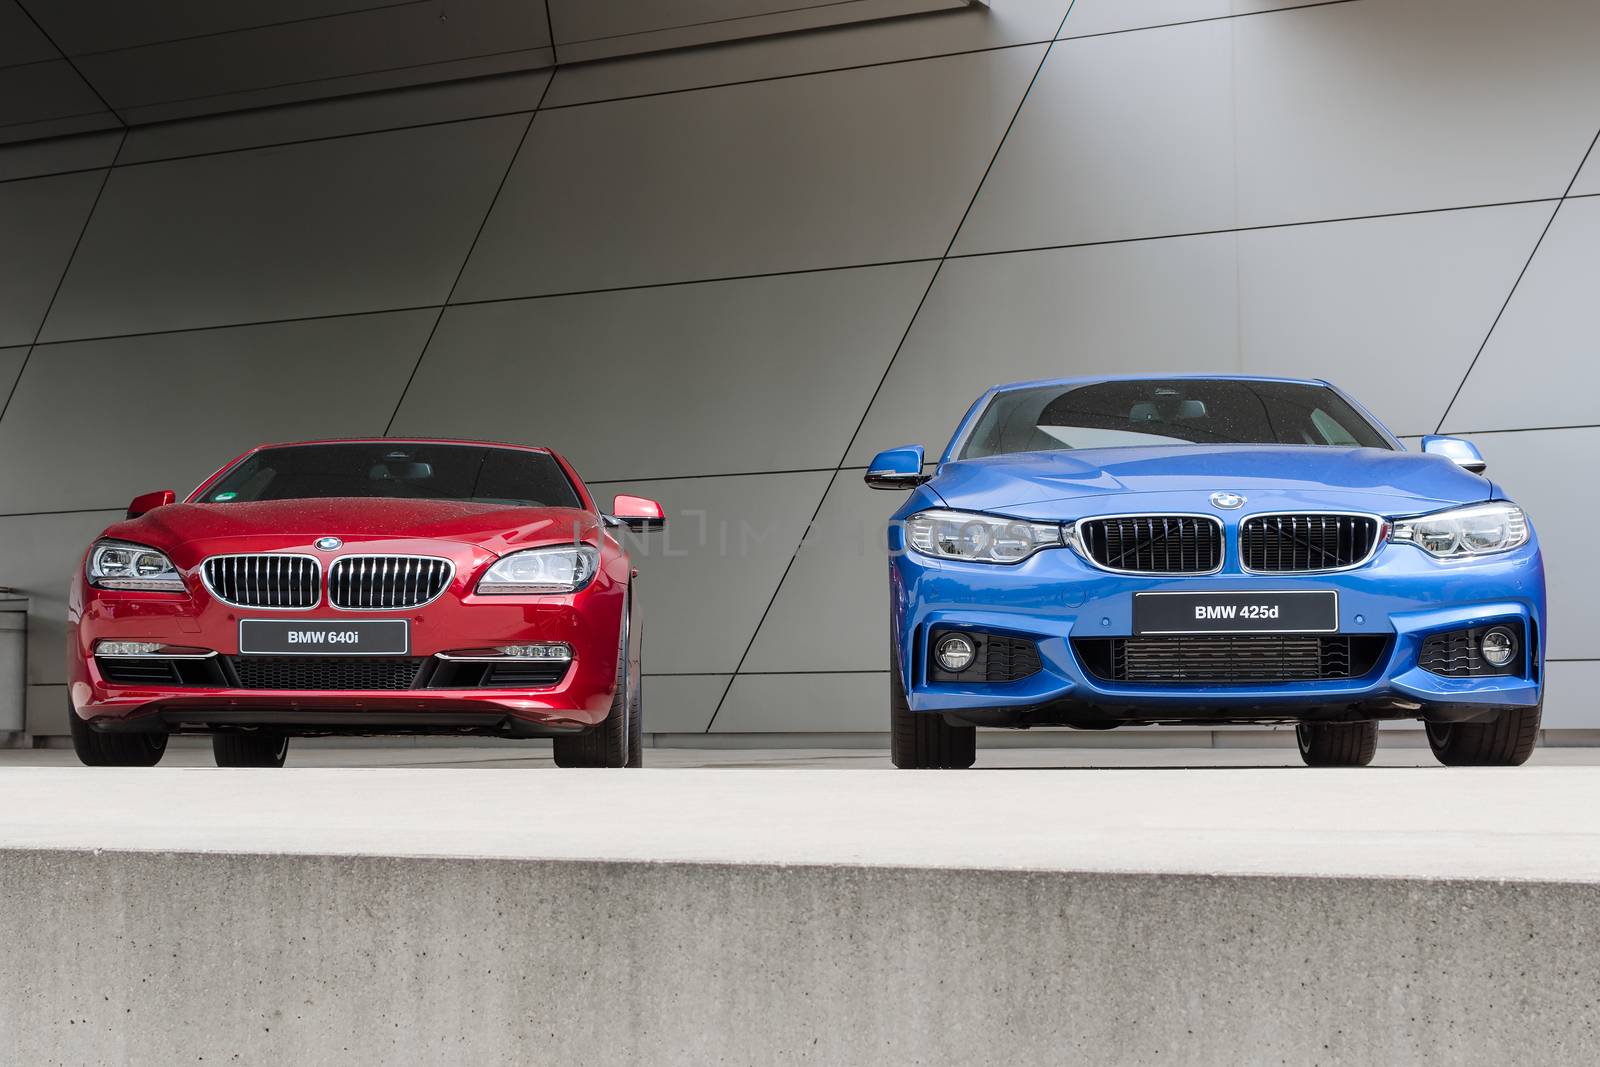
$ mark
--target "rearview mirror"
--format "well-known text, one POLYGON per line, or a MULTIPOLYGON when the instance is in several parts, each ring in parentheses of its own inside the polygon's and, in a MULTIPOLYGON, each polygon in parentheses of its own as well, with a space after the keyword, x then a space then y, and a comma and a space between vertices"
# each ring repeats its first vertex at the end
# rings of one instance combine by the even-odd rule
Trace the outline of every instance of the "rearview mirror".
POLYGON ((662 529, 666 524, 663 508, 658 501, 629 495, 617 495, 614 500, 612 515, 616 520, 634 530, 639 531, 662 529))
POLYGON ((875 489, 902 490, 913 488, 929 480, 922 472, 924 453, 922 445, 909 445, 880 452, 871 462, 864 476, 865 484, 875 489))
POLYGON ((1444 456, 1470 472, 1481 474, 1486 470, 1486 462, 1475 445, 1466 440, 1449 436, 1429 435, 1423 437, 1421 444, 1424 453, 1444 456))
POLYGON ((168 489, 141 495, 133 499, 127 508, 126 519, 136 519, 154 509, 174 503, 175 499, 175 494, 173 490, 168 489))

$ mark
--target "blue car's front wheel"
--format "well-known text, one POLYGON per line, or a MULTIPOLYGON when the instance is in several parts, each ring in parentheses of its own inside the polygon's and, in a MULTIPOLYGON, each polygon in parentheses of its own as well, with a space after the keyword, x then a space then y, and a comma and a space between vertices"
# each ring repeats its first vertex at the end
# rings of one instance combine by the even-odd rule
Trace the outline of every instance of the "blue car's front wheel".
POLYGON ((976 728, 969 726, 952 726, 938 713, 915 713, 910 710, 900 676, 891 656, 890 683, 891 757, 895 767, 903 769, 969 769, 975 761, 976 747, 976 728))
POLYGON ((1425 728, 1431 750, 1440 763, 1449 766, 1516 766, 1526 762, 1536 745, 1542 710, 1542 703, 1534 706, 1504 708, 1488 722, 1452 723, 1428 723, 1425 728))

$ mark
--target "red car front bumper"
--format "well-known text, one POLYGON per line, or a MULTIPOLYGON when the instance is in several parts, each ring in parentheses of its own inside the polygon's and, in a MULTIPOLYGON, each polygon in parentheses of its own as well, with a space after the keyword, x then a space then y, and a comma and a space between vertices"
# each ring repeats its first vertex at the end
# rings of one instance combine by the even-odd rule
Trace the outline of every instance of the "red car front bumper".
MULTIPOLYGON (((103 640, 150 641, 215 651, 218 664, 239 662, 238 621, 269 614, 222 604, 200 587, 185 595, 113 591, 90 587, 79 574, 69 599, 68 681, 75 713, 101 730, 170 731, 271 726, 292 734, 445 732, 515 736, 537 736, 581 731, 606 719, 617 684, 622 615, 626 599, 626 570, 603 566, 593 582, 577 594, 531 598, 475 595, 462 579, 432 603, 408 611, 362 612, 361 619, 405 619, 409 622, 410 658, 417 662, 423 687, 400 689, 251 689, 224 685, 110 680, 93 650, 103 640), (439 653, 508 645, 560 642, 572 648, 572 661, 553 685, 511 688, 425 687, 439 653)), ((351 615, 323 609, 269 613, 277 619, 350 620, 351 615)))

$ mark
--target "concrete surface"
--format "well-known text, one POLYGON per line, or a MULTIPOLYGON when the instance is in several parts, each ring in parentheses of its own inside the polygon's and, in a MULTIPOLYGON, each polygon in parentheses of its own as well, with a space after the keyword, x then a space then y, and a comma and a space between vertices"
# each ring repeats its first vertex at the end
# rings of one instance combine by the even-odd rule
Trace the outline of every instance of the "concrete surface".
MULTIPOLYGON (((485 749, 306 749, 300 757, 409 759, 434 766, 115 770, 11 765, 55 759, 56 752, 6 754, 0 785, 0 1063, 865 1063, 1582 1062, 1600 1055, 1593 946, 1600 937, 1600 776, 1591 750, 1541 751, 1538 765, 1504 771, 1393 767, 1331 772, 1269 766, 1095 767, 1063 764, 1107 753, 1024 750, 986 755, 993 769, 962 773, 746 768, 484 774, 447 763, 484 761, 485 749)), ((879 756, 848 751, 802 757, 856 766, 879 756)), ((1189 753, 1120 750, 1120 759, 1173 761, 1189 753)), ((747 764, 748 751, 681 756, 747 764)))

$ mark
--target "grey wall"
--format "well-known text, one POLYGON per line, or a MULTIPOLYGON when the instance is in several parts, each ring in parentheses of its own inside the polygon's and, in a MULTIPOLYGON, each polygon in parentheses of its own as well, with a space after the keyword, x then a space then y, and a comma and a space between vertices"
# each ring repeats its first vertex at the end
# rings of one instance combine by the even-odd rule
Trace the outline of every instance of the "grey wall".
POLYGON ((1600 153, 1580 171, 1600 123, 1600 8, 1578 0, 1507 5, 1495 0, 1075 0, 996 0, 987 8, 939 14, 357 97, 0 149, 0 396, 15 387, 0 419, 0 582, 31 593, 30 722, 38 732, 60 728, 63 588, 83 546, 139 490, 189 487, 229 456, 263 439, 346 433, 461 434, 552 444, 599 488, 661 497, 676 523, 643 560, 651 729, 666 732, 857 731, 884 726, 885 567, 871 535, 898 500, 862 487, 858 474, 874 450, 912 440, 939 446, 974 392, 999 379, 1113 369, 1249 371, 1330 376, 1366 399, 1401 435, 1459 431, 1478 439, 1498 480, 1534 514, 1553 570, 1549 726, 1600 728, 1588 691, 1600 674, 1600 580, 1578 542, 1596 518, 1592 494, 1572 488, 1600 448, 1594 345, 1600 318, 1600 153))

